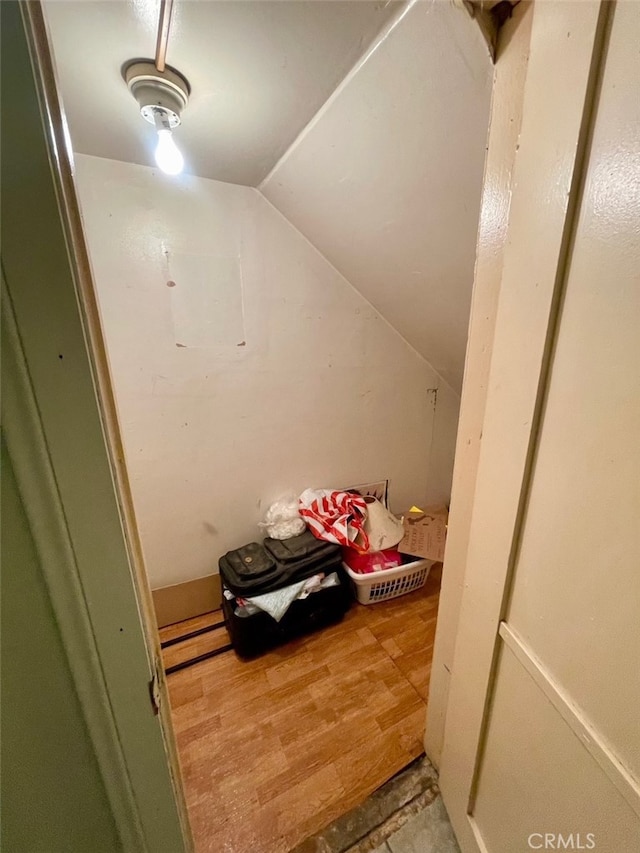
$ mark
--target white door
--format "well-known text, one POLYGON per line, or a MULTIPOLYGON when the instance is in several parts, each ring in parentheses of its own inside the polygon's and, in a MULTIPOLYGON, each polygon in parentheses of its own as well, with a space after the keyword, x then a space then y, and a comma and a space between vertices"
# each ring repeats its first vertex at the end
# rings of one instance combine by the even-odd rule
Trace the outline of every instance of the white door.
POLYGON ((640 845, 640 2, 535 2, 512 201, 461 610, 440 770, 442 793, 464 853, 524 853, 529 850, 592 849, 600 853, 637 853, 640 845))

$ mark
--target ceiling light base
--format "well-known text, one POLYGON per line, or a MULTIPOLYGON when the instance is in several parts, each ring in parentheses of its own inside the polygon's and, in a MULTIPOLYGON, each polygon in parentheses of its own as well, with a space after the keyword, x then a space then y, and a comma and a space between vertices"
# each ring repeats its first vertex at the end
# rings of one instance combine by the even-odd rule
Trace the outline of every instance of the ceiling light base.
POLYGON ((188 82, 183 76, 174 70, 166 67, 164 72, 159 72, 152 61, 140 61, 136 60, 126 65, 123 71, 123 75, 130 91, 138 102, 141 114, 146 121, 155 124, 156 113, 161 110, 165 113, 172 128, 180 124, 182 111, 187 105, 189 99, 190 89, 188 82))

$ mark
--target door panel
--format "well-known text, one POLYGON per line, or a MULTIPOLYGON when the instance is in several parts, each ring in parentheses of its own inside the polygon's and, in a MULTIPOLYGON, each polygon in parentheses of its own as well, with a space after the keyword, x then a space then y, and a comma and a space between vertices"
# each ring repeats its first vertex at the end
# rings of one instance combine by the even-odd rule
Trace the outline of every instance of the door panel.
POLYGON ((640 213, 640 115, 639 4, 620 3, 615 12, 576 235, 565 291, 518 557, 508 620, 636 777, 640 778, 640 737, 637 732, 640 703, 640 632, 637 627, 640 610, 640 394, 640 276, 637 256, 640 225, 630 214, 632 192, 636 192, 636 218, 640 213), (633 83, 628 74, 635 70, 636 97, 625 98, 633 83))
POLYGON ((510 853, 535 849, 559 849, 553 836, 572 837, 568 849, 586 849, 588 832, 596 836, 592 848, 604 853, 632 853, 640 848, 640 632, 637 627, 640 605, 640 301, 640 3, 535 4, 519 157, 516 161, 509 240, 502 281, 465 584, 441 768, 442 791, 464 853, 510 853), (576 149, 569 129, 548 120, 563 92, 548 88, 567 64, 582 75, 587 90, 576 149), (547 228, 549 243, 560 236, 563 245, 552 271, 533 255, 552 256, 539 236, 547 228), (562 224, 553 205, 559 183, 573 168, 562 224), (556 148, 555 169, 543 169, 532 154, 537 140, 541 158, 551 137, 556 148), (579 40, 584 52, 561 49, 560 36, 579 40), (545 307, 539 293, 552 294, 545 307), (530 378, 538 370, 535 389, 530 378))
POLYGON ((637 731, 640 702, 640 632, 637 627, 640 602, 640 463, 638 452, 640 429, 640 275, 632 247, 638 248, 640 222, 632 216, 631 191, 640 196, 630 165, 640 172, 640 96, 625 102, 624 94, 630 71, 636 70, 636 91, 640 91, 640 19, 637 4, 621 3, 616 10, 597 115, 583 201, 566 288, 517 565, 508 620, 636 776, 640 779, 640 738, 637 731))
POLYGON ((596 853, 631 853, 636 847, 638 826, 636 815, 602 769, 594 765, 591 756, 509 649, 505 646, 501 654, 486 743, 486 755, 479 778, 474 817, 478 831, 488 850, 522 853, 531 849, 544 849, 542 840, 533 833, 573 836, 573 849, 578 848, 578 833, 584 849, 589 849, 589 833, 593 834, 596 853))

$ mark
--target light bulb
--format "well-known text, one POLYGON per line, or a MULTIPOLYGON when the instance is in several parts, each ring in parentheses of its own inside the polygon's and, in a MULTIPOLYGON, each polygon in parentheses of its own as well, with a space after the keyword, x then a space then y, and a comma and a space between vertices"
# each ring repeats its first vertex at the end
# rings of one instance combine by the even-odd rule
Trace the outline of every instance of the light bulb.
POLYGON ((182 172, 184 165, 184 159, 172 136, 171 129, 162 128, 158 130, 158 144, 155 151, 155 159, 158 166, 161 170, 170 175, 176 175, 182 172))

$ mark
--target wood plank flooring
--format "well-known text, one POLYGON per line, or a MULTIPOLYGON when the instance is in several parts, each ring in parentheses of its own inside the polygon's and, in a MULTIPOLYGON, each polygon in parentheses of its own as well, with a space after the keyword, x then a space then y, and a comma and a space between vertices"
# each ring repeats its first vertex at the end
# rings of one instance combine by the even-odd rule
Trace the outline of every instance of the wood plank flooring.
POLYGON ((219 626, 224 621, 222 613, 219 611, 166 627, 160 630, 161 643, 168 641, 174 643, 163 649, 163 661, 165 670, 197 657, 229 645, 230 640, 228 633, 224 627, 219 626), (219 627, 214 630, 203 633, 179 642, 173 642, 178 638, 214 625, 219 627))
MULTIPOLYGON (((434 567, 424 588, 401 598, 369 606, 354 604, 342 623, 291 643, 252 662, 242 662, 230 651, 167 677, 190 819, 198 853, 284 853, 353 808, 423 751, 422 742, 440 583, 439 567, 434 567)), ((176 635, 173 626, 160 632, 163 640, 176 635)), ((189 631, 201 627, 197 620, 190 620, 189 631)))
POLYGON ((220 611, 216 611, 171 625, 164 627, 159 630, 161 642, 164 642, 176 639, 194 631, 215 625, 223 621, 223 616, 220 611))

